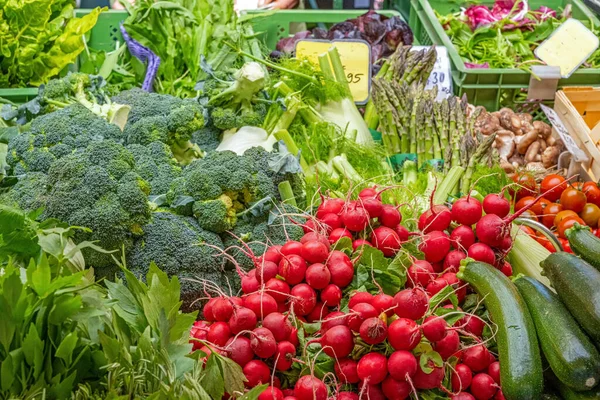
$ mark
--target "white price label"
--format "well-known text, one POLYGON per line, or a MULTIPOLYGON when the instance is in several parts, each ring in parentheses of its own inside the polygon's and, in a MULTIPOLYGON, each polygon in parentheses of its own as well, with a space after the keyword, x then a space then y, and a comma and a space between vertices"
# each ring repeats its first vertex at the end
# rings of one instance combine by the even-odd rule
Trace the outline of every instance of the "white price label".
MULTIPOLYGON (((452 79, 450 61, 446 47, 440 46, 436 46, 437 58, 432 72, 427 82, 426 89, 431 89, 436 85, 438 88, 438 95, 437 100, 439 101, 449 97, 453 94, 452 85, 452 79)), ((416 51, 429 48, 432 46, 413 46, 412 49, 416 51)))
POLYGON ((551 108, 542 104, 540 106, 557 132, 567 149, 573 156, 577 162, 585 162, 589 160, 586 154, 582 151, 574 140, 570 135, 557 113, 551 108))

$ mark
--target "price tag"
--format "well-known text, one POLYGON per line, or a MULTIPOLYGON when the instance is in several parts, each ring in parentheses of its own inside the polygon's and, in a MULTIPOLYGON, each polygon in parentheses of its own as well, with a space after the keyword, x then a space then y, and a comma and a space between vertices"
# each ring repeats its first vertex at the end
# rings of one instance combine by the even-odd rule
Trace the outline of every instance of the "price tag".
MULTIPOLYGON (((453 92, 452 87, 452 80, 450 60, 446 47, 440 46, 436 46, 437 58, 432 72, 427 82, 426 89, 431 89, 435 86, 438 86, 438 101, 442 100, 451 96, 453 92)), ((431 46, 413 46, 411 50, 416 51, 429 48, 431 46)))
POLYGON ((316 40, 301 40, 296 43, 296 57, 307 59, 316 65, 319 65, 318 56, 325 53, 331 48, 332 44, 337 48, 342 62, 354 101, 358 104, 366 104, 369 98, 371 77, 371 51, 370 46, 365 40, 336 40, 332 41, 316 40))
POLYGON ((557 113, 551 108, 545 105, 541 104, 540 105, 542 109, 555 129, 568 150, 573 156, 577 162, 585 162, 589 160, 586 154, 582 151, 574 140, 570 135, 557 113))

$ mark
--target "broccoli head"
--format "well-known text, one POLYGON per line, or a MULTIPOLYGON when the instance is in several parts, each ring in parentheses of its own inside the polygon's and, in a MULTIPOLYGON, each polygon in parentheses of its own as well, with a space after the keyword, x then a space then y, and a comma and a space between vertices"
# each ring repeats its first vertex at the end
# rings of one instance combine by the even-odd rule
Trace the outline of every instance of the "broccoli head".
POLYGON ((167 193, 172 182, 181 176, 182 172, 181 168, 174 157, 169 146, 161 142, 154 142, 146 146, 135 144, 126 147, 134 156, 137 173, 150 184, 151 190, 150 195, 159 195, 167 193))
POLYGON ((10 188, 7 192, 0 195, 0 203, 11 205, 30 212, 38 209, 44 207, 46 199, 47 181, 47 175, 39 172, 33 172, 22 176, 20 176, 16 184, 10 188))
POLYGON ((191 141, 204 151, 209 152, 213 151, 219 146, 221 139, 221 130, 212 124, 207 124, 206 126, 199 130, 193 133, 191 141))

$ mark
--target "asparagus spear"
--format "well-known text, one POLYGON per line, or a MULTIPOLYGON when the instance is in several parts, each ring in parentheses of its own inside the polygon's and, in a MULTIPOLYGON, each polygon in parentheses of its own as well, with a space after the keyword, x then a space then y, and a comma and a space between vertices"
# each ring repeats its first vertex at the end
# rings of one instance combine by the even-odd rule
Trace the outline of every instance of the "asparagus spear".
MULTIPOLYGON (((429 108, 431 104, 429 100, 428 100, 420 104, 419 110, 419 114, 424 122, 425 140, 425 159, 427 160, 435 158, 435 154, 433 146, 432 117, 429 108)), ((423 127, 423 124, 418 125, 423 127)))
POLYGON ((476 150, 472 156, 469 161, 468 166, 462 179, 461 186, 461 191, 464 195, 469 192, 472 178, 475 168, 481 161, 491 147, 496 137, 496 132, 495 134, 490 135, 479 144, 476 150))

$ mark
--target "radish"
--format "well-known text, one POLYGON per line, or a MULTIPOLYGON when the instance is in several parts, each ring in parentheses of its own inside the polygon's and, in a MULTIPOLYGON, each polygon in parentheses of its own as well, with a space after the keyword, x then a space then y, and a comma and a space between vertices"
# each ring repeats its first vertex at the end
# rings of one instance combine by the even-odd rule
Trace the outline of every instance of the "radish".
POLYGON ((311 375, 304 375, 298 379, 294 388, 295 397, 299 400, 327 400, 327 394, 328 396, 327 388, 323 382, 317 378, 311 375))
POLYGON ((277 344, 273 334, 270 330, 264 327, 254 329, 251 338, 251 347, 254 353, 257 357, 262 358, 268 358, 275 354, 277 348, 277 344))
POLYGON ((407 285, 410 287, 416 286, 418 285, 424 287, 430 282, 434 279, 434 270, 432 265, 428 261, 422 260, 415 260, 408 270, 407 275, 407 285))
POLYGON ((503 194, 488 194, 483 201, 483 209, 486 214, 492 214, 496 215, 501 218, 503 218, 509 214, 510 210, 510 205, 509 201, 505 198, 503 194))
POLYGON ((387 257, 393 257, 397 253, 401 246, 401 242, 396 232, 392 229, 384 226, 381 226, 374 229, 371 236, 371 243, 387 257))
POLYGON ((387 365, 389 375, 393 378, 400 381, 406 381, 414 376, 417 370, 418 366, 417 360, 411 352, 402 350, 393 352, 389 357, 387 365))
POLYGON ((500 363, 497 361, 493 361, 488 367, 487 372, 490 377, 499 385, 500 385, 500 363))
POLYGON ((333 284, 329 284, 321 291, 320 296, 321 301, 328 307, 334 307, 339 305, 341 301, 342 293, 341 289, 337 286, 333 284))
POLYGON ((372 317, 376 317, 380 314, 373 306, 367 303, 359 303, 350 308, 348 320, 348 327, 353 331, 358 333, 363 322, 367 319, 372 317))
POLYGON ((319 218, 320 222, 324 224, 327 228, 327 232, 333 231, 331 230, 342 228, 343 224, 342 218, 337 214, 332 213, 328 213, 319 218))
POLYGON ((195 321, 190 331, 190 338, 189 343, 193 344, 192 350, 195 351, 201 348, 204 344, 200 341, 208 340, 207 339, 208 330, 210 325, 207 321, 195 321))
POLYGON ((317 296, 315 291, 307 284, 302 283, 295 286, 291 289, 292 303, 294 312, 298 315, 303 316, 308 315, 313 309, 316 305, 317 301, 317 296))
POLYGON ((466 392, 462 392, 451 396, 451 400, 476 400, 470 393, 466 392))
POLYGON ((458 326, 463 326, 464 330, 478 337, 482 336, 485 324, 477 315, 467 314, 466 316, 460 319, 457 323, 458 326))
POLYGON ((511 237, 510 236, 506 236, 502 241, 502 243, 497 247, 501 250, 508 251, 512 248, 513 242, 511 237))
POLYGON ((287 396, 282 400, 296 400, 298 399, 294 396, 287 396))
POLYGON ((542 198, 543 194, 535 199, 531 204, 523 207, 511 215, 503 218, 495 214, 487 214, 478 221, 476 225, 476 234, 479 241, 493 247, 501 247, 506 236, 510 236, 512 221, 518 217, 534 205, 542 198))
POLYGON ((337 377, 342 383, 347 383, 351 384, 358 383, 360 379, 357 372, 357 367, 358 363, 356 361, 346 358, 334 362, 334 370, 337 377))
POLYGON ((300 243, 304 244, 310 241, 317 241, 323 243, 329 249, 330 244, 328 240, 327 236, 325 236, 315 232, 311 232, 306 234, 300 239, 300 243))
POLYGON ((505 276, 510 277, 513 275, 513 270, 511 264, 506 261, 505 260, 500 270, 505 276))
POLYGON ((299 255, 293 254, 285 256, 280 262, 279 265, 279 275, 284 278, 287 283, 293 285, 297 284, 303 281, 304 279, 307 266, 305 259, 299 255))
POLYGON ((355 203, 350 204, 342 214, 342 220, 346 228, 353 232, 359 232, 363 230, 367 227, 369 223, 370 217, 367 211, 362 207, 355 203))
POLYGON ((320 321, 324 318, 329 314, 329 309, 321 302, 317 302, 315 306, 311 312, 306 316, 307 321, 310 323, 320 321))
POLYGON ((302 226, 302 228, 305 234, 308 233, 312 232, 316 232, 318 230, 316 222, 312 219, 308 219, 302 226))
POLYGON ((281 247, 280 251, 283 257, 293 255, 301 256, 302 254, 302 243, 297 241, 288 241, 281 247))
POLYGON ((302 253, 303 258, 310 263, 319 263, 324 262, 327 258, 329 254, 329 242, 326 246, 324 243, 317 241, 310 241, 303 244, 302 253))
POLYGON ((457 332, 453 330, 448 330, 445 337, 441 340, 433 343, 433 349, 439 353, 443 360, 446 360, 456 353, 459 349, 460 345, 460 340, 459 336, 457 332))
POLYGON ((257 400, 284 400, 284 397, 282 391, 276 387, 269 386, 258 396, 257 400))
MULTIPOLYGON (((288 339, 286 340, 288 341, 296 347, 300 346, 299 345, 298 330, 296 327, 292 327, 292 330, 288 339)), ((301 317, 296 317, 299 318, 301 317)))
POLYGON ((365 198, 361 198, 358 203, 366 210, 370 218, 377 218, 382 215, 383 205, 381 201, 376 198, 372 197, 365 198))
POLYGON ((353 250, 355 251, 362 246, 366 246, 373 247, 372 243, 365 239, 357 239, 352 242, 352 243, 353 250))
POLYGON ((477 400, 489 400, 493 398, 497 391, 498 387, 492 378, 488 375, 484 373, 479 373, 472 378, 471 388, 471 392, 477 400))
POLYGON ((254 359, 254 352, 252 351, 250 339, 242 336, 237 336, 229 339, 225 346, 226 352, 227 357, 243 367, 252 360, 254 359))
POLYGON ((501 389, 499 389, 494 396, 493 400, 506 400, 501 389))
POLYGON ((273 262, 269 261, 263 261, 257 265, 255 274, 257 279, 261 284, 267 282, 267 281, 276 277, 278 273, 278 265, 273 262))
POLYGON ((241 277, 241 286, 243 293, 247 294, 255 292, 259 290, 260 284, 258 280, 255 275, 256 270, 254 269, 250 271, 245 276, 241 277))
POLYGON ((341 213, 346 203, 343 199, 339 198, 329 198, 325 199, 317 209, 316 213, 316 217, 319 218, 326 214, 330 213, 339 214, 341 213))
POLYGON ((227 342, 231 336, 231 331, 228 324, 225 322, 214 322, 209 328, 207 336, 207 340, 217 346, 224 346, 227 342))
POLYGON ((359 398, 358 394, 350 392, 339 392, 335 398, 334 400, 359 400, 359 398))
POLYGON ((279 279, 273 278, 266 282, 265 287, 265 293, 269 294, 275 299, 277 303, 282 303, 288 300, 290 292, 290 286, 285 282, 279 279))
POLYGON ((460 266, 460 262, 468 256, 463 251, 459 250, 453 250, 448 253, 444 259, 443 264, 443 270, 451 272, 458 272, 460 266))
POLYGON ((220 322, 228 321, 231 316, 233 312, 233 305, 231 301, 227 298, 223 297, 218 297, 214 302, 212 306, 212 312, 213 316, 216 321, 222 321, 220 322))
POLYGON ((292 325, 288 317, 278 312, 276 312, 268 315, 263 319, 262 324, 263 327, 268 329, 273 335, 276 341, 281 341, 286 340, 289 336, 292 330, 292 325))
POLYGON ((397 380, 389 376, 382 382, 381 387, 386 399, 391 400, 403 400, 407 399, 412 391, 412 389, 409 383, 403 380, 397 380))
POLYGON ((386 398, 380 386, 381 385, 373 385, 366 382, 361 382, 359 385, 359 394, 360 392, 359 398, 362 400, 386 400, 386 398))
POLYGON ((306 283, 313 288, 318 290, 323 289, 329 284, 331 278, 331 274, 328 268, 324 264, 318 263, 314 263, 306 269, 305 277, 306 283))
POLYGON ((447 281, 446 280, 441 278, 437 278, 431 282, 427 285, 426 290, 427 294, 432 297, 436 294, 441 291, 447 286, 449 285, 447 281))
POLYGON ((375 385, 381 383, 386 377, 388 373, 387 366, 387 359, 383 354, 372 352, 365 355, 358 361, 357 370, 358 375, 361 380, 371 385, 375 385))
POLYGON ((361 325, 359 331, 360 337, 368 344, 373 345, 381 343, 387 338, 387 326, 385 322, 379 318, 376 317, 372 317, 365 320, 361 325))
POLYGON ((421 327, 424 336, 431 342, 436 342, 442 340, 446 335, 446 330, 448 329, 448 325, 444 318, 439 316, 428 316, 425 320, 421 327))
POLYGON ((352 239, 353 237, 351 232, 345 228, 335 228, 337 229, 333 229, 329 235, 328 239, 331 245, 332 244, 333 244, 345 237, 352 239))
POLYGON ((397 225, 394 229, 396 232, 402 243, 408 241, 409 236, 409 232, 407 228, 401 225, 397 225))
POLYGON ((483 262, 492 265, 495 263, 495 254, 492 248, 488 245, 482 242, 478 242, 470 246, 468 250, 468 257, 472 258, 477 261, 483 262))
POLYGON ((277 344, 276 354, 272 357, 276 360, 274 366, 277 371, 286 371, 291 368, 293 363, 293 359, 296 354, 296 347, 291 342, 287 341, 282 341, 277 344))
POLYGON ((393 297, 384 293, 381 293, 374 296, 370 304, 380 313, 385 312, 388 317, 392 316, 394 314, 396 305, 395 301, 393 297))
POLYGON ((247 330, 251 330, 255 328, 257 323, 257 317, 255 313, 251 310, 245 307, 240 307, 235 309, 232 316, 228 322, 230 329, 232 334, 236 335, 242 331, 247 330))
POLYGON ((459 392, 467 390, 471 384, 472 380, 472 371, 467 365, 463 364, 458 364, 454 367, 454 371, 452 372, 451 381, 453 391, 459 392))
POLYGON ((351 296, 348 303, 348 307, 351 308, 360 303, 366 303, 371 304, 371 301, 372 303, 374 297, 371 293, 367 292, 354 292, 351 296))
POLYGON ((428 233, 434 231, 442 231, 446 230, 449 226, 452 219, 452 215, 450 211, 447 207, 440 205, 435 205, 425 212, 419 217, 418 225, 418 229, 424 233, 428 233))
MULTIPOLYGON (((213 322, 216 320, 213 314, 213 306, 216 301, 219 298, 210 298, 204 306, 203 311, 203 315, 205 320, 209 322, 213 322)), ((243 284, 243 280, 242 278, 242 282, 243 284)))
POLYGON ((374 198, 380 200, 381 200, 381 192, 378 192, 377 188, 378 187, 374 186, 373 187, 369 187, 362 189, 359 193, 358 197, 361 199, 370 198, 374 198))
POLYGON ((481 202, 474 198, 469 196, 456 200, 452 206, 451 212, 453 220, 460 224, 469 226, 474 224, 478 222, 482 216, 482 212, 483 210, 481 202))
POLYGON ((388 340, 391 346, 396 350, 405 350, 409 351, 415 348, 421 340, 421 334, 417 325, 412 319, 400 318, 391 323, 388 328, 388 340))
POLYGON ((450 240, 447 234, 441 231, 431 231, 423 236, 423 239, 418 248, 424 253, 426 261, 433 262, 437 262, 442 261, 450 250, 450 240))
POLYGON ((465 250, 469 248, 475 241, 475 234, 473 230, 470 226, 460 225, 451 232, 450 238, 451 244, 455 249, 460 250, 465 250))
POLYGON ((413 383, 416 389, 434 389, 440 387, 442 383, 444 376, 444 369, 440 367, 433 365, 428 366, 433 369, 429 374, 426 373, 419 367, 413 379, 413 383))
POLYGON ((421 288, 415 288, 411 289, 406 289, 399 292, 393 297, 396 305, 395 312, 399 317, 417 320, 423 317, 429 308, 428 303, 429 300, 426 293, 421 288))
POLYGON ((269 247, 262 256, 262 260, 273 262, 273 263, 278 264, 280 261, 282 257, 281 250, 282 246, 280 245, 276 245, 269 247))
POLYGON ((383 205, 380 216, 378 217, 378 221, 384 226, 390 228, 398 227, 402 220, 402 217, 400 213, 397 208, 391 205, 383 205))
POLYGON ((252 360, 246 364, 243 368, 243 372, 247 380, 245 384, 248 388, 252 388, 261 384, 270 382, 270 375, 271 375, 269 367, 261 360, 252 360))
POLYGON ((488 349, 483 345, 475 345, 477 346, 470 347, 463 351, 462 362, 468 366, 472 371, 477 372, 483 371, 485 369, 489 366, 490 362, 488 349))
POLYGON ((243 302, 243 306, 253 311, 255 315, 261 319, 268 315, 272 313, 277 312, 278 306, 276 300, 270 295, 266 293, 262 292, 258 292, 247 295, 243 298, 244 304, 243 302))
POLYGON ((329 259, 326 264, 331 274, 331 283, 341 288, 344 288, 352 282, 354 275, 354 267, 349 257, 345 253, 335 250, 330 253, 329 259))
POLYGON ((347 318, 345 313, 339 311, 335 311, 328 314, 324 319, 321 324, 321 331, 325 332, 332 327, 342 325, 346 325, 347 321, 347 318))

